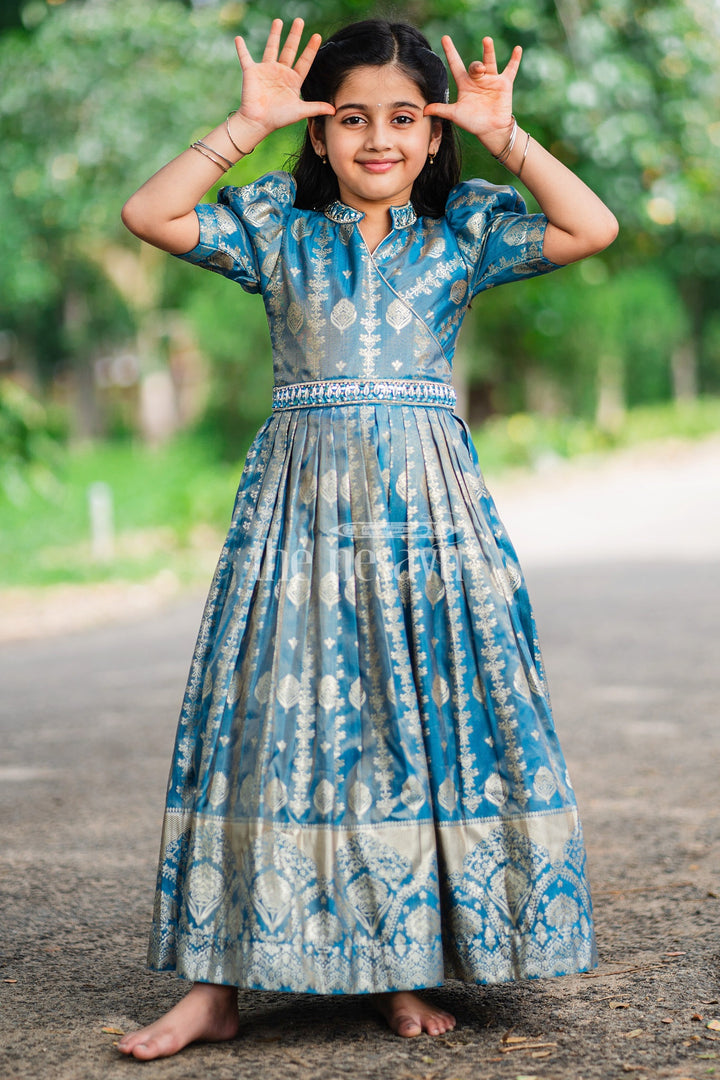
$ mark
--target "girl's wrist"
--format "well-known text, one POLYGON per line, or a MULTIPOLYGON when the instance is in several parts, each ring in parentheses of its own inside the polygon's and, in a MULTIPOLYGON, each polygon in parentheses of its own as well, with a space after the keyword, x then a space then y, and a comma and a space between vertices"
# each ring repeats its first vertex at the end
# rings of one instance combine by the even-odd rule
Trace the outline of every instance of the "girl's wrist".
POLYGON ((236 122, 233 129, 231 122, 236 115, 234 111, 229 113, 224 123, 215 128, 202 139, 191 144, 190 149, 196 151, 217 166, 223 174, 245 157, 250 155, 263 137, 249 125, 236 122))
POLYGON ((508 128, 504 129, 504 142, 501 143, 499 137, 494 137, 490 145, 483 139, 483 144, 496 160, 511 172, 520 177, 527 158, 531 139, 530 133, 521 128, 513 116, 511 124, 508 128))
POLYGON ((269 133, 246 119, 238 109, 229 113, 224 125, 226 134, 235 154, 239 153, 243 156, 247 156, 253 152, 256 147, 269 133))
POLYGON ((517 128, 517 122, 513 114, 510 118, 502 127, 495 129, 491 132, 486 132, 478 136, 479 140, 487 151, 498 160, 502 160, 504 157, 509 156, 508 150, 513 148, 509 145, 513 139, 513 135, 517 128))

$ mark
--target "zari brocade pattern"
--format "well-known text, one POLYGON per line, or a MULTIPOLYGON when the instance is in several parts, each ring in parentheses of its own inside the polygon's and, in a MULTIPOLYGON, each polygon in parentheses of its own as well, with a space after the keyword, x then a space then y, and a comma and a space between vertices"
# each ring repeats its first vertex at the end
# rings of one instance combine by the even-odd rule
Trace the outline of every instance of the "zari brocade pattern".
POLYGON ((222 273, 264 297, 272 337, 277 407, 262 426, 246 459, 231 526, 208 597, 183 703, 168 791, 150 956, 151 965, 191 979, 273 990, 349 994, 436 985, 449 976, 479 984, 587 970, 595 961, 590 899, 574 796, 554 729, 531 608, 519 563, 485 486, 467 426, 450 408, 395 399, 302 401, 297 384, 351 380, 359 386, 401 380, 438 383, 438 399, 448 401, 455 339, 470 298, 488 287, 554 269, 541 253, 545 218, 527 214, 516 191, 473 181, 453 189, 444 219, 417 219, 411 206, 393 208, 393 231, 371 254, 357 226, 362 214, 337 202, 323 213, 296 210, 292 178, 276 172, 245 188, 223 188, 218 204, 199 206, 200 243, 183 258, 222 273))

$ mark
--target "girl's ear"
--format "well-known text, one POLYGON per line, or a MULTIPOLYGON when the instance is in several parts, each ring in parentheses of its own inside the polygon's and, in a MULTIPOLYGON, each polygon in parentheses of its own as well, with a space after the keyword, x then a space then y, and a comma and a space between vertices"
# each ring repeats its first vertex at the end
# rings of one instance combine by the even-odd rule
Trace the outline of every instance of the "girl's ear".
POLYGON ((431 133, 431 137, 428 152, 431 154, 435 154, 438 152, 442 138, 442 121, 437 118, 433 118, 431 133))
POLYGON ((308 120, 308 126, 309 136, 315 153, 322 157, 326 156, 326 145, 324 137, 324 118, 318 117, 313 117, 308 120))

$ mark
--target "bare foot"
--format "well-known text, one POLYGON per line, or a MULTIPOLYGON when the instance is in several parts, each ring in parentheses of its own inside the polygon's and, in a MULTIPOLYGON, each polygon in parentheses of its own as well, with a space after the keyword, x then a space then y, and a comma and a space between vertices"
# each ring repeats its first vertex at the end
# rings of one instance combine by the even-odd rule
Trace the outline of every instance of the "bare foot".
POLYGON ((124 1036, 118 1041, 117 1048, 124 1054, 145 1060, 174 1055, 190 1043, 200 1040, 213 1042, 231 1039, 236 1035, 239 1029, 236 988, 210 984, 196 983, 182 1000, 153 1024, 124 1036))
POLYGON ((397 1034, 404 1037, 413 1037, 419 1035, 424 1031, 431 1035, 441 1035, 455 1028, 456 1021, 454 1016, 424 1001, 412 991, 397 992, 371 995, 371 999, 374 1005, 386 1019, 391 1029, 397 1034))

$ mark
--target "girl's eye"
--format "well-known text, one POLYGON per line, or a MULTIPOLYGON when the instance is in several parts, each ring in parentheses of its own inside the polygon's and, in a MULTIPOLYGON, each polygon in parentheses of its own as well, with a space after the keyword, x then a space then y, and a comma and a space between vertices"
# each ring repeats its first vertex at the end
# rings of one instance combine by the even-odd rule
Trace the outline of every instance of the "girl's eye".
POLYGON ((409 115, 403 114, 395 117, 393 122, 402 125, 406 125, 410 124, 414 122, 414 118, 409 115))
POLYGON ((359 126, 365 122, 364 117, 357 115, 347 116, 342 120, 342 124, 349 126, 359 126))

